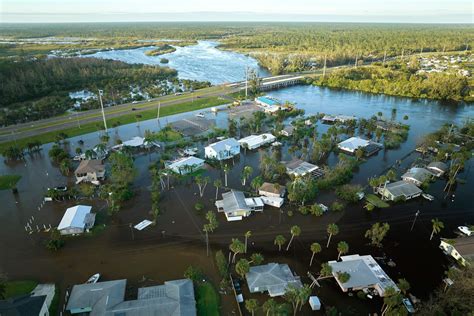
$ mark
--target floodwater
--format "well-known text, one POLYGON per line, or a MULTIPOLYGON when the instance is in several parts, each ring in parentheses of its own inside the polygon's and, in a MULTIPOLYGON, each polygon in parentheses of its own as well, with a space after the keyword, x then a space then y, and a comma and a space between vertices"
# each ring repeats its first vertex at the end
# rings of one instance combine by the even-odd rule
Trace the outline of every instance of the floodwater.
POLYGON ((208 81, 212 84, 220 84, 245 80, 245 76, 246 66, 258 70, 260 76, 267 76, 268 72, 259 66, 256 60, 248 56, 239 53, 221 50, 217 48, 218 43, 209 41, 199 41, 197 45, 194 45, 182 47, 176 46, 176 51, 171 53, 157 56, 146 56, 146 52, 155 48, 154 46, 132 49, 103 51, 90 55, 83 56, 117 60, 128 63, 166 66, 177 70, 179 79, 187 79, 201 81, 208 81), (159 61, 163 58, 169 59, 169 63, 164 64, 159 61))
MULTIPOLYGON (((438 248, 438 236, 430 241, 431 219, 437 217, 446 225, 440 236, 452 238, 457 225, 474 223, 474 212, 472 203, 473 159, 469 161, 460 177, 468 183, 457 186, 454 198, 444 199, 444 180, 439 180, 430 186, 429 193, 436 197, 432 203, 421 198, 370 213, 364 211, 362 203, 348 206, 342 213, 330 212, 318 218, 297 213, 290 217, 285 213, 293 207, 286 205, 282 211, 268 207, 260 214, 256 214, 239 222, 226 222, 223 214, 218 214, 219 227, 210 237, 212 255, 207 257, 202 229, 205 219, 193 209, 196 202, 203 202, 206 210, 215 210, 214 204, 216 191, 211 180, 202 199, 198 195, 198 189, 192 179, 173 182, 171 190, 163 192, 160 205, 162 212, 157 224, 140 232, 129 227, 149 217, 150 202, 148 165, 159 159, 159 152, 139 155, 135 159, 138 175, 134 183, 135 197, 125 204, 117 216, 107 221, 105 230, 93 237, 69 238, 60 253, 50 253, 43 246, 47 233, 26 233, 23 226, 34 216, 33 227, 59 223, 65 209, 77 201, 49 202, 39 209, 46 188, 71 183, 72 179, 61 176, 59 170, 51 165, 47 153, 52 144, 46 144, 41 153, 27 158, 24 163, 0 164, 0 173, 15 173, 23 176, 18 186, 19 192, 15 196, 9 191, 0 191, 0 219, 2 235, 0 242, 0 269, 12 279, 35 279, 45 282, 56 282, 63 290, 71 285, 85 281, 90 275, 99 272, 107 279, 127 278, 132 288, 181 277, 186 267, 191 264, 201 267, 217 286, 219 280, 212 254, 220 248, 226 255, 231 238, 239 237, 242 241, 245 232, 250 229, 253 233, 249 243, 249 253, 261 252, 267 261, 287 262, 305 283, 310 283, 306 276, 307 270, 317 274, 320 263, 337 258, 336 243, 342 240, 349 242, 350 254, 371 254, 376 257, 391 258, 397 267, 382 266, 394 280, 404 277, 411 283, 413 295, 424 299, 440 282, 449 262, 438 248), (368 245, 363 235, 373 222, 388 222, 391 228, 382 248, 375 248, 368 245), (326 225, 334 221, 339 225, 340 233, 334 237, 329 248, 317 255, 312 267, 308 267, 311 254, 308 248, 312 242, 326 243, 326 225), (303 232, 294 242, 289 251, 278 252, 272 241, 277 234, 283 234, 289 239, 291 225, 299 225, 303 232), (417 209, 420 213, 412 232, 410 228, 417 209)), ((408 168, 417 157, 417 153, 411 153, 420 137, 446 123, 460 124, 467 119, 474 117, 474 108, 464 104, 447 105, 434 101, 414 100, 307 86, 299 86, 271 92, 271 96, 294 102, 309 115, 321 112, 369 117, 380 111, 386 116, 390 116, 392 108, 396 108, 399 121, 406 114, 411 128, 408 140, 399 149, 382 151, 367 160, 354 175, 352 182, 365 185, 369 177, 382 173, 397 160, 405 157, 399 171, 408 168)), ((365 314, 379 311, 380 301, 364 301, 342 293, 333 280, 325 280, 312 294, 320 296, 326 306, 334 306, 348 314, 365 314)), ((194 114, 187 113, 160 119, 160 124, 155 120, 126 125, 110 131, 111 144, 116 136, 124 140, 143 134, 146 129, 155 130, 167 123, 194 114)), ((257 175, 259 158, 265 149, 247 152, 236 159, 229 175, 229 188, 242 189, 240 177, 243 166, 250 165, 254 167, 253 177, 257 175)), ((72 154, 79 139, 85 140, 84 150, 93 146, 100 140, 97 132, 70 139, 70 149, 72 154)), ((222 295, 222 315, 229 315, 237 309, 231 295, 222 295)), ((208 111, 204 111, 209 118, 214 117, 218 126, 225 126, 228 114, 222 110, 215 116, 208 111)), ((320 192, 317 201, 329 205, 334 199, 334 192, 320 192)), ((224 178, 223 171, 208 167, 205 174, 213 179, 224 178)), ((104 206, 104 202, 84 200, 78 203, 90 204, 100 213, 104 206)), ((285 145, 282 150, 283 159, 290 159, 285 145)), ((329 126, 318 124, 319 133, 324 132, 329 126)), ((332 154, 326 162, 331 166, 336 160, 332 154)), ((267 297, 259 294, 261 304, 267 297)), ((301 314, 309 314, 307 306, 301 314)), ((99 215, 98 224, 104 222, 99 215)))

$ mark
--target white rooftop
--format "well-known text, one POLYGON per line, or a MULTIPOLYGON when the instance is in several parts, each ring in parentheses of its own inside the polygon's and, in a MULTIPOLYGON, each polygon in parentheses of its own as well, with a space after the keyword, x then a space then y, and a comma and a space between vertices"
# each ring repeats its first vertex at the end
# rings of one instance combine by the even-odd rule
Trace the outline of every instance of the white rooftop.
POLYGON ((57 229, 59 230, 71 227, 84 229, 86 225, 86 216, 91 212, 92 206, 78 205, 67 209, 57 229))
POLYGON ((339 148, 351 151, 354 151, 358 149, 358 148, 365 147, 370 144, 370 141, 357 137, 352 137, 348 139, 339 143, 338 146, 339 148))
POLYGON ((211 147, 214 151, 219 152, 228 150, 233 147, 236 146, 240 146, 239 142, 234 138, 228 138, 223 140, 207 145, 209 146, 206 147, 211 147))
POLYGON ((189 156, 184 158, 178 159, 174 161, 169 165, 168 164, 168 168, 173 169, 179 169, 185 166, 198 166, 202 165, 205 161, 204 160, 193 156, 189 156))
POLYGON ((241 145, 245 143, 247 144, 249 148, 255 148, 260 146, 264 144, 270 143, 276 140, 276 137, 271 134, 267 133, 263 133, 265 134, 257 135, 251 135, 247 137, 243 138, 239 140, 238 141, 241 145))

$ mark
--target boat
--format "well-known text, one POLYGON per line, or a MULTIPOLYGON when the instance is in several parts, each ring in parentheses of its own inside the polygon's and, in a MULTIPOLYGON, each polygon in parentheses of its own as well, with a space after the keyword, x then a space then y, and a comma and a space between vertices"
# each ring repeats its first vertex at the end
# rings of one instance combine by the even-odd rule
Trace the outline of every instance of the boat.
POLYGON ((86 281, 86 284, 92 284, 97 283, 100 277, 100 275, 101 274, 97 273, 93 275, 86 281))
POLYGON ((403 304, 408 312, 408 313, 413 314, 416 312, 416 311, 413 305, 409 299, 407 298, 403 298, 402 301, 403 304))
POLYGON ((463 226, 459 226, 458 229, 460 232, 468 236, 470 236, 474 234, 474 227, 463 226))
POLYGON ((211 110, 211 111, 215 113, 219 111, 218 110, 216 107, 212 107, 211 110))
POLYGON ((434 199, 435 198, 431 195, 426 193, 422 193, 422 197, 430 201, 433 201, 434 199))
POLYGON ((201 112, 197 114, 196 113, 196 117, 203 118, 205 117, 203 113, 201 112))

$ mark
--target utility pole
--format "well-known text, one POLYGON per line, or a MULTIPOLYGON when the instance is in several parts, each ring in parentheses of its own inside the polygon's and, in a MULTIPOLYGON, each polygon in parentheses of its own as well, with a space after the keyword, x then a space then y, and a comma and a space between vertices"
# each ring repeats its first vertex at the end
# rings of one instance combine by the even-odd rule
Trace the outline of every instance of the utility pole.
POLYGON ((161 101, 159 101, 158 103, 157 114, 157 118, 158 124, 160 127, 160 115, 161 101))
POLYGON ((132 236, 132 240, 134 240, 134 234, 133 230, 132 223, 129 223, 129 225, 131 232, 132 236))
POLYGON ((326 70, 327 56, 326 54, 324 60, 323 75, 323 79, 325 78, 326 70))
POLYGON ((99 94, 100 104, 101 106, 103 121, 106 134, 108 132, 106 120, 105 115, 102 99, 102 96, 103 90, 98 90, 99 94))
POLYGON ((412 231, 414 227, 416 220, 420 213, 420 212, 418 209, 416 213, 415 212, 415 217, 412 224, 410 231, 412 231))

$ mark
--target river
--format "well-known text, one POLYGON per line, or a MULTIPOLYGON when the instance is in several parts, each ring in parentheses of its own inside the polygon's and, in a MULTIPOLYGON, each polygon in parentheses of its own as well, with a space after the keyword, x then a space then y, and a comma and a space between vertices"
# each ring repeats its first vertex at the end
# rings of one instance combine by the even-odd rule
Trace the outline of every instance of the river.
POLYGON ((220 84, 245 80, 245 75, 246 67, 258 70, 260 76, 266 76, 270 74, 267 71, 259 66, 256 60, 248 56, 234 52, 221 50, 217 48, 218 43, 209 41, 199 41, 197 45, 193 45, 182 47, 176 46, 176 51, 171 53, 157 56, 146 56, 146 52, 155 48, 154 46, 131 49, 102 51, 91 55, 84 55, 84 57, 91 57, 117 60, 129 63, 167 66, 177 70, 179 79, 187 79, 201 81, 208 81, 212 84, 220 84), (169 63, 164 64, 159 61, 163 58, 169 59, 169 63))
MULTIPOLYGON (((157 225, 140 232, 132 232, 128 226, 149 217, 150 202, 148 165, 159 158, 159 153, 143 154, 135 158, 138 175, 134 183, 136 195, 98 236, 67 239, 65 248, 57 253, 51 253, 44 249, 45 233, 26 234, 23 226, 34 216, 33 225, 57 225, 66 207, 73 205, 74 201, 50 202, 40 207, 43 194, 46 188, 73 182, 72 177, 64 177, 51 165, 47 153, 52 144, 45 144, 40 154, 29 156, 21 163, 0 163, 0 173, 22 174, 16 196, 7 190, 0 192, 0 220, 2 231, 0 243, 0 271, 6 272, 11 279, 32 278, 42 281, 58 283, 62 289, 83 281, 96 272, 102 273, 105 279, 128 278, 132 286, 139 286, 143 277, 155 283, 181 277, 184 270, 190 264, 198 265, 218 284, 218 278, 212 257, 206 257, 201 228, 205 219, 194 210, 194 204, 201 200, 209 211, 214 209, 215 189, 210 183, 203 199, 198 198, 196 185, 190 179, 163 193, 161 204, 162 213, 157 225)), ((444 199, 443 182, 439 180, 430 187, 429 193, 436 197, 435 201, 429 202, 420 198, 368 214, 359 203, 349 207, 342 213, 330 213, 318 218, 296 214, 290 217, 272 208, 239 222, 225 222, 222 215, 218 213, 219 227, 210 237, 213 251, 221 248, 227 254, 228 244, 233 237, 243 238, 244 231, 253 230, 250 249, 264 254, 267 261, 287 262, 307 282, 305 277, 310 256, 309 246, 311 242, 325 243, 327 223, 337 222, 342 232, 333 239, 333 245, 318 255, 311 271, 317 273, 321 262, 334 259, 337 255, 335 245, 342 239, 350 244, 350 253, 385 255, 396 262, 396 268, 383 266, 394 279, 404 277, 411 283, 413 294, 424 298, 438 285, 449 262, 438 248, 437 237, 430 241, 431 219, 437 217, 446 224, 441 236, 452 238, 457 225, 474 223, 474 213, 472 205, 473 163, 471 158, 460 177, 467 180, 467 184, 457 186, 454 199, 444 199), (375 221, 386 221, 392 226, 382 249, 368 246, 362 235, 375 221), (289 252, 279 253, 273 244, 275 234, 283 234, 289 238, 289 228, 297 223, 303 231, 289 252), (416 209, 421 211, 413 232, 409 231, 416 209)), ((318 113, 343 114, 367 118, 380 111, 387 117, 395 107, 399 121, 406 114, 411 127, 408 139, 399 149, 383 151, 368 159, 355 174, 352 183, 366 184, 368 178, 379 174, 412 151, 422 136, 448 123, 460 124, 474 115, 474 108, 466 104, 450 105, 436 101, 416 100, 309 86, 296 86, 268 93, 280 99, 294 102, 309 115, 318 113)), ((349 306, 360 314, 377 311, 378 303, 370 304, 342 294, 333 281, 324 281, 323 287, 314 291, 325 303, 346 311, 349 306)), ((250 151, 238 159, 229 176, 229 187, 241 189, 240 176, 244 165, 252 165, 256 171, 261 151, 250 151)), ((111 145, 117 134, 124 140, 143 134, 146 129, 155 130, 159 128, 156 119, 119 127, 111 133, 111 145)), ((84 150, 98 143, 98 133, 92 133, 70 139, 69 150, 73 153, 79 139, 85 140, 84 150)), ((215 117, 206 109, 206 116, 215 118, 218 126, 225 127, 227 120, 227 111, 220 111, 215 117)), ((223 313, 229 314, 236 309, 231 296, 223 296, 223 313)), ((334 198, 333 192, 321 192, 317 200, 328 205, 334 198)), ((195 114, 186 113, 160 119, 162 124, 195 114)), ((223 177, 222 171, 208 168, 205 174, 212 178, 223 177)), ((417 158, 415 153, 403 161, 402 167, 406 168, 417 158)), ((80 203, 93 204, 96 211, 104 206, 102 202, 84 200, 80 203)), ((318 123, 318 132, 323 133, 329 126, 318 123)), ((330 166, 336 161, 333 154, 327 161, 330 166)), ((283 156, 289 158, 285 147, 283 156)))

